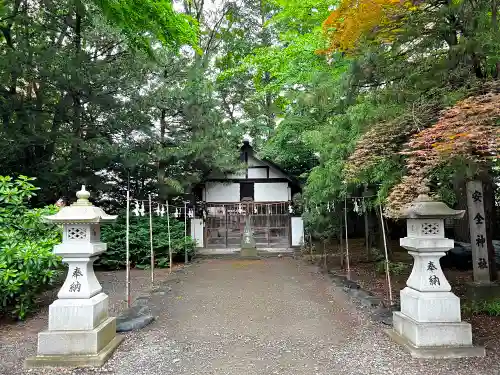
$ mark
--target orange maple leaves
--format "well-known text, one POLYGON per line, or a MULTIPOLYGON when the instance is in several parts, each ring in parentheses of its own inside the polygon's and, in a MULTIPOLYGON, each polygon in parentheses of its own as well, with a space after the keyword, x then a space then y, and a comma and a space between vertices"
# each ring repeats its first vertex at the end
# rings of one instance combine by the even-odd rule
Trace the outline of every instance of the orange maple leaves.
POLYGON ((413 135, 401 153, 407 156, 406 165, 408 173, 399 184, 394 187, 388 198, 388 213, 396 216, 399 209, 405 204, 409 203, 421 190, 425 190, 429 176, 435 169, 453 160, 462 160, 481 165, 486 165, 494 159, 498 159, 500 151, 500 92, 491 92, 486 94, 470 97, 458 103, 453 107, 443 112, 438 122, 433 126, 413 135))
POLYGON ((404 0, 342 0, 340 4, 323 23, 323 29, 329 41, 329 48, 320 52, 330 52, 334 50, 349 53, 355 51, 361 41, 366 38, 373 37, 380 42, 390 42, 398 31, 406 13, 412 9, 416 9, 412 1, 404 0))

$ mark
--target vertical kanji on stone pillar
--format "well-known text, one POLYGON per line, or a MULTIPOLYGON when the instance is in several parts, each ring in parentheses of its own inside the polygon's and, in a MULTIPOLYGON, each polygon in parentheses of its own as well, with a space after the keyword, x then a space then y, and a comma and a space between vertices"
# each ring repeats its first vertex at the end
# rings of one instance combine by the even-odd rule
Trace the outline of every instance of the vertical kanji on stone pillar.
POLYGON ((484 206, 484 195, 481 181, 469 181, 467 184, 467 199, 469 219, 469 224, 471 240, 473 267, 474 282, 485 282, 489 283, 491 281, 490 268, 490 261, 488 251, 488 242, 486 226, 486 218, 484 206))

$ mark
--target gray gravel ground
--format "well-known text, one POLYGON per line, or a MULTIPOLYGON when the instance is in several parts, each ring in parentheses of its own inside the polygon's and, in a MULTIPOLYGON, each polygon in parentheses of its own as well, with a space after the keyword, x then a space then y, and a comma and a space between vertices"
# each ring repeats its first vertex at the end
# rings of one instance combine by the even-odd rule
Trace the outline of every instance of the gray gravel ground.
MULTIPOLYGON (((308 375, 418 374, 433 375, 500 375, 500 364, 497 353, 490 353, 483 359, 434 361, 414 360, 400 348, 389 340, 383 332, 384 327, 370 322, 365 311, 359 311, 343 292, 335 288, 330 281, 312 267, 300 261, 276 258, 257 261, 223 260, 208 260, 195 264, 171 278, 165 278, 159 292, 152 296, 152 310, 158 317, 157 321, 143 330, 126 334, 126 339, 109 362, 99 370, 84 369, 69 371, 51 369, 25 372, 32 374, 90 374, 101 373, 121 375, 192 374, 269 375, 273 374, 308 375)), ((0 374, 20 374, 19 359, 13 363, 8 361, 9 351, 0 349, 0 374)), ((17 347, 31 347, 31 352, 35 348, 36 334, 30 333, 28 341, 16 336, 17 347)))

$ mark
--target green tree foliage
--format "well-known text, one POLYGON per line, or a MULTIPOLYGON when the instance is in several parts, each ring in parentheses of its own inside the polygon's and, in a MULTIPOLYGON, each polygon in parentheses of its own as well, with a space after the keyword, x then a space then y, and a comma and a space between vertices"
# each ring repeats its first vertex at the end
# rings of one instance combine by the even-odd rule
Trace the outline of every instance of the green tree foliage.
MULTIPOLYGON (((99 15, 105 18, 107 22, 119 29, 131 46, 152 53, 152 44, 159 42, 165 46, 177 49, 184 45, 195 46, 198 38, 196 21, 187 15, 176 12, 173 7, 173 2, 169 0, 153 1, 111 0, 93 0, 87 3, 79 0, 75 0, 65 3, 79 14, 93 13, 94 9, 99 9, 99 15)), ((15 18, 21 13, 25 13, 32 9, 37 9, 45 10, 50 12, 62 5, 62 1, 31 2, 22 0, 0 1, 0 30, 2 31, 3 41, 12 47, 13 43, 12 30, 15 23, 15 18)))
MULTIPOLYGON (((108 249, 105 253, 101 255, 95 265, 111 269, 117 269, 126 267, 126 247, 125 240, 126 236, 125 215, 121 214, 117 222, 110 225, 102 226, 101 231, 102 241, 107 243, 108 249)), ((150 268, 151 260, 149 218, 145 217, 130 217, 130 237, 129 241, 130 257, 131 266, 137 268, 150 268)), ((155 255, 155 267, 168 267, 169 263, 169 245, 167 217, 153 217, 153 248, 155 255)), ((190 258, 193 254, 195 243, 189 236, 184 237, 184 223, 174 218, 170 218, 170 239, 171 247, 174 259, 183 260, 186 248, 190 258)))
POLYGON ((126 188, 130 186, 133 196, 143 198, 160 190, 162 199, 183 192, 210 170, 234 168, 241 131, 220 127, 221 113, 218 99, 206 70, 198 66, 199 53, 184 51, 179 54, 177 48, 186 43, 199 50, 206 38, 197 38, 196 25, 203 19, 193 14, 181 14, 173 11, 171 1, 97 1, 84 4, 73 0, 52 1, 16 1, 3 3, 0 13, 1 38, 0 44, 0 146, 4 151, 0 157, 3 172, 14 175, 24 174, 37 177, 41 190, 31 204, 54 202, 61 196, 70 198, 83 182, 111 205, 123 204, 126 188), (155 58, 151 59, 145 43, 153 49, 155 58))
MULTIPOLYGON (((401 154, 407 142, 417 133, 436 124, 442 111, 469 96, 487 91, 486 82, 500 78, 498 1, 427 1, 401 4, 395 1, 355 2, 348 0, 324 2, 314 0, 298 1, 269 1, 273 14, 264 25, 272 42, 267 45, 257 45, 238 56, 238 61, 225 69, 219 76, 222 81, 245 75, 252 77, 251 94, 255 97, 273 96, 276 124, 271 133, 266 132, 262 154, 272 158, 294 173, 306 178, 303 200, 311 213, 317 205, 332 201, 342 202, 346 193, 358 194, 363 187, 368 186, 379 195, 374 203, 383 203, 407 173, 407 156, 401 154), (384 27, 373 27, 373 17, 383 17, 384 27), (352 46, 346 55, 341 45, 352 46), (262 84, 263 71, 268 74, 268 80, 262 84), (397 13, 391 13, 388 7, 399 7, 397 13), (341 26, 336 29, 328 28, 337 22, 341 26)), ((452 182, 461 176, 473 177, 474 171, 444 165, 429 178, 433 190, 452 203, 452 182)), ((265 112, 255 105, 256 112, 245 114, 256 121, 265 112)), ((490 174, 495 178, 497 173, 488 162, 490 174)), ((323 215, 316 215, 320 226, 323 215)))
POLYGON ((197 24, 196 20, 187 15, 176 12, 173 7, 173 2, 170 0, 143 1, 125 0, 94 0, 93 2, 101 11, 107 21, 118 27, 125 37, 130 41, 132 45, 149 52, 151 48, 151 42, 158 41, 165 46, 177 49, 184 45, 196 46, 198 37, 196 28, 197 24))
MULTIPOLYGON (((401 3, 397 1, 305 0, 221 1, 209 7, 204 0, 154 1, 82 1, 68 0, 38 1, 12 0, 0 6, 0 146, 4 151, 0 157, 5 173, 37 176, 42 189, 37 199, 42 203, 50 202, 86 183, 115 209, 122 204, 127 186, 138 199, 152 193, 164 200, 186 192, 212 171, 230 171, 238 167, 237 149, 243 135, 250 135, 261 156, 269 157, 306 182, 302 202, 311 209, 330 201, 341 202, 347 193, 357 193, 367 185, 379 196, 374 203, 383 203, 408 172, 407 156, 401 153, 415 134, 435 125, 443 109, 456 105, 468 96, 484 93, 487 82, 500 79, 499 1, 435 0, 401 3)), ((450 181, 463 176, 474 176, 474 171, 450 170, 450 165, 432 171, 430 186, 443 196, 452 197, 450 181)), ((492 162, 487 167, 490 177, 498 177, 492 162)))
POLYGON ((49 206, 39 209, 29 209, 27 205, 30 198, 34 196, 37 189, 31 182, 35 179, 22 176, 15 180, 8 176, 0 176, 0 315, 9 313, 20 320, 25 319, 26 315, 33 310, 36 305, 36 298, 40 292, 53 284, 58 279, 61 259, 52 253, 53 246, 61 241, 61 231, 56 227, 43 222, 43 216, 54 214, 57 209, 53 206, 49 206))

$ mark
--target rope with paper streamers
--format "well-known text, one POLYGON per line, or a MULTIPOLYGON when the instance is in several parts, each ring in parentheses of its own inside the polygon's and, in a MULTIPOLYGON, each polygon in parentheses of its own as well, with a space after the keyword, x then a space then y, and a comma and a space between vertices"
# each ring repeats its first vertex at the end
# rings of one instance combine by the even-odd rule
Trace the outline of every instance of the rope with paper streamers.
MULTIPOLYGON (((350 196, 345 199, 353 201, 353 211, 359 214, 365 213, 367 210, 367 206, 365 202, 366 199, 369 198, 377 197, 377 195, 371 195, 367 196, 350 196)), ((336 212, 335 200, 325 202, 324 203, 314 204, 314 210, 319 214, 326 211, 328 213, 332 212, 336 212), (322 208, 325 207, 325 210, 322 208)), ((306 202, 304 206, 304 211, 309 213, 312 208, 306 202)))
MULTIPOLYGON (((347 211, 348 209, 347 202, 350 200, 353 204, 353 211, 359 215, 367 214, 368 208, 366 203, 366 199, 371 198, 378 197, 378 195, 368 195, 364 196, 350 196, 344 198, 343 217, 341 221, 340 235, 342 236, 345 231, 346 262, 346 275, 349 280, 351 275, 350 263, 349 248, 347 211)), ((382 205, 379 206, 380 215, 380 219, 384 240, 385 268, 390 305, 392 306, 393 302, 391 277, 390 276, 390 268, 388 256, 388 248, 386 239, 385 226, 386 225, 383 214, 382 205)), ((325 203, 315 204, 313 208, 316 210, 317 214, 324 212, 323 208, 329 213, 336 212, 336 208, 335 201, 329 201, 325 203)), ((307 214, 312 209, 306 202, 304 206, 304 210, 307 214)), ((343 251, 341 247, 341 254, 343 251)))
POLYGON ((172 206, 167 203, 153 202, 150 194, 148 200, 131 199, 129 191, 127 191, 126 237, 126 300, 129 308, 131 304, 130 291, 131 278, 130 280, 130 254, 129 245, 130 223, 130 211, 137 217, 149 216, 150 249, 151 265, 151 285, 154 286, 155 255, 153 245, 153 222, 152 218, 154 214, 159 217, 164 217, 166 214, 168 237, 169 259, 169 269, 172 273, 173 254, 172 253, 170 231, 170 217, 177 218, 184 217, 184 241, 185 263, 189 262, 188 261, 187 244, 186 240, 187 234, 187 218, 192 219, 196 216, 193 208, 188 208, 188 202, 184 202, 184 206, 172 206), (130 204, 132 200, 135 206, 131 209, 130 204))
MULTIPOLYGON (((153 210, 156 215, 160 217, 164 217, 167 212, 166 209, 168 205, 170 211, 172 211, 171 216, 175 218, 179 218, 185 215, 189 218, 195 218, 194 209, 180 206, 173 206, 169 204, 165 204, 156 202, 152 202, 153 210)), ((131 212, 136 216, 146 216, 146 211, 145 205, 148 200, 141 200, 133 199, 134 207, 131 212)))

